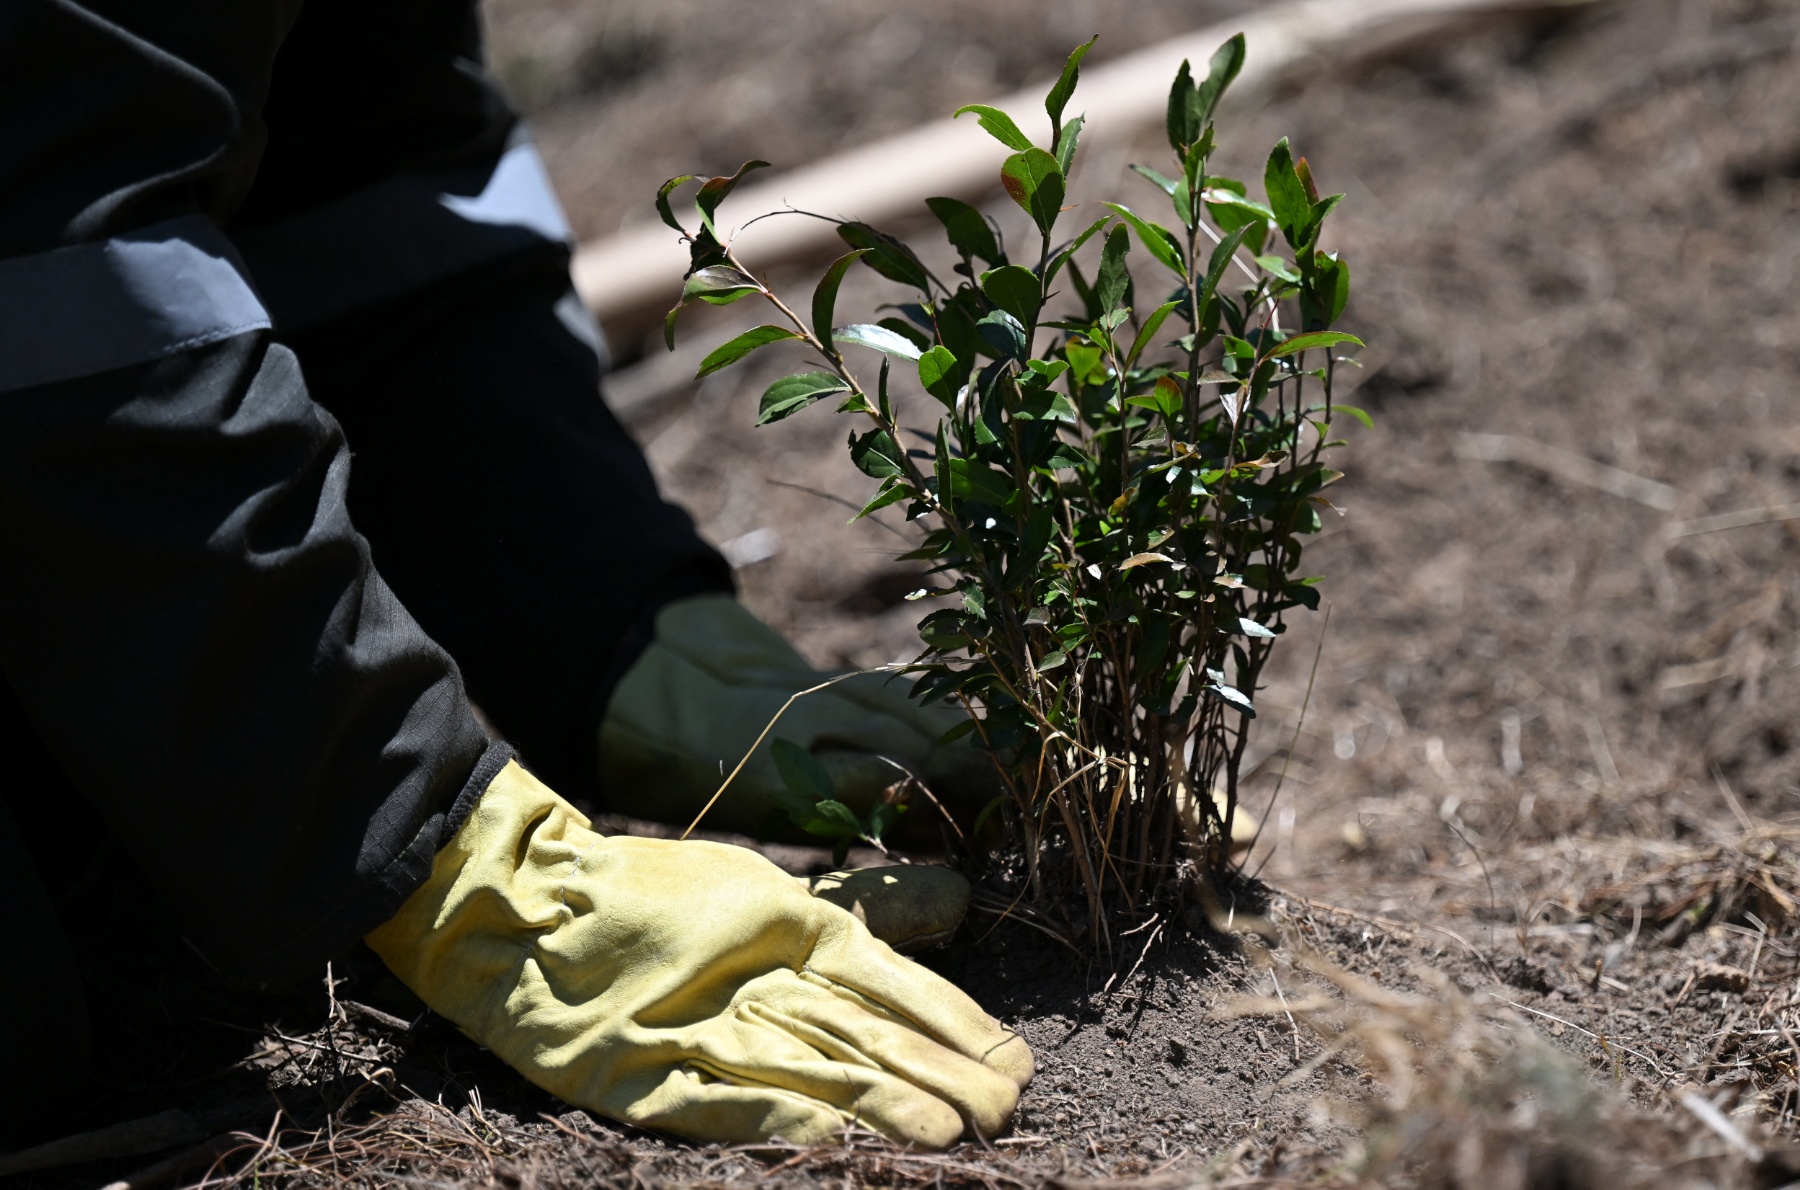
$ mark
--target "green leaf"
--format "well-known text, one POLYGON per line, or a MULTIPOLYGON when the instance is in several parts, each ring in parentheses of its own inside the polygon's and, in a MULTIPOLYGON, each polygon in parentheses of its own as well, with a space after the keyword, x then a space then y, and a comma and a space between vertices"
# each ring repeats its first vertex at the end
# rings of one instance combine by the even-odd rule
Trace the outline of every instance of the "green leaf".
POLYGON ((1017 265, 1008 265, 981 274, 979 280, 981 290, 994 305, 1011 314, 1025 327, 1035 324, 1042 301, 1042 288, 1036 275, 1029 270, 1017 265))
POLYGON ((921 356, 918 346, 906 337, 882 326, 871 324, 853 324, 834 329, 832 333, 836 340, 870 348, 909 362, 917 361, 921 356))
POLYGON ((960 255, 981 260, 990 264, 1003 264, 1003 257, 989 223, 978 209, 957 199, 946 197, 932 197, 925 200, 928 207, 944 226, 949 242, 960 255))
POLYGON ((1207 692, 1239 708, 1247 718, 1253 718, 1257 715, 1250 699, 1237 689, 1219 682, 1209 683, 1205 688, 1207 692))
POLYGON ((960 499, 971 499, 998 506, 1004 504, 1014 491, 1011 478, 980 462, 963 458, 952 458, 950 462, 954 493, 960 499))
MULTIPOLYGON (((1207 210, 1221 231, 1229 233, 1242 228, 1246 229, 1244 240, 1254 253, 1261 252, 1266 239, 1269 225, 1276 221, 1273 212, 1262 203, 1225 189, 1209 188, 1204 193, 1207 210)), ((1214 178, 1208 180, 1215 183, 1227 180, 1214 178)))
POLYGON ((1130 284, 1130 276, 1126 261, 1130 245, 1130 237, 1125 225, 1115 227, 1106 237, 1094 291, 1099 314, 1103 315, 1123 307, 1127 290, 1130 284))
POLYGON ((862 837, 872 842, 879 842, 888 828, 909 808, 905 805, 883 802, 873 808, 868 821, 867 828, 862 837))
POLYGON ((825 372, 808 372, 791 375, 775 382, 763 393, 759 406, 757 425, 767 424, 787 417, 813 404, 824 397, 849 391, 849 386, 838 376, 825 372))
POLYGON ((812 319, 815 334, 828 352, 834 350, 832 325, 834 318, 836 299, 844 277, 850 267, 867 253, 870 249, 854 249, 833 262, 816 286, 812 301, 812 319))
POLYGON ((1296 175, 1300 180, 1309 203, 1316 205, 1321 201, 1307 160, 1303 155, 1294 162, 1296 175))
POLYGON ((1335 286, 1332 295, 1332 303, 1328 321, 1335 321, 1343 314, 1350 296, 1351 288, 1351 267, 1347 260, 1340 259, 1336 264, 1335 286))
POLYGON ((1024 327, 1009 313, 1003 310, 994 310, 976 322, 976 328, 982 340, 997 353, 1008 358, 1024 358, 1027 353, 1026 335, 1024 327))
POLYGON ((1214 296, 1237 250, 1249 233, 1248 226, 1241 226, 1228 234, 1215 248, 1209 260, 1208 271, 1199 297, 1202 302, 1214 296))
POLYGON ((854 222, 839 223, 837 230, 839 237, 852 247, 869 250, 862 259, 864 264, 884 277, 910 286, 924 293, 930 291, 930 275, 915 255, 900 241, 865 224, 854 222))
MULTIPOLYGON (((846 804, 833 799, 819 801, 814 807, 814 817, 800 825, 802 829, 817 836, 846 841, 863 837, 863 824, 846 804)), ((842 853, 835 853, 836 862, 842 863, 842 853)))
POLYGON ((1078 116, 1062 128, 1055 147, 1055 157, 1065 177, 1071 172, 1081 130, 1085 123, 1085 116, 1078 116))
POLYGON ((1066 652, 1054 650, 1044 654, 1036 664, 1037 672, 1042 673, 1054 669, 1064 664, 1067 660, 1066 652))
POLYGON ((1202 193, 1210 212, 1223 231, 1235 230, 1239 226, 1252 221, 1277 222, 1274 213, 1268 206, 1244 195, 1217 188, 1208 188, 1202 193))
POLYGON ((1198 141, 1189 147, 1184 160, 1182 177, 1171 197, 1178 216, 1184 227, 1191 227, 1195 220, 1193 193, 1204 190, 1204 164, 1214 148, 1214 135, 1212 126, 1207 124, 1198 141))
POLYGON ((696 374, 697 378, 709 375, 731 365, 762 346, 779 341, 801 339, 800 335, 790 329, 772 325, 762 325, 745 332, 716 348, 703 359, 696 374))
POLYGON ((875 512, 906 499, 918 497, 919 493, 909 485, 891 482, 883 485, 878 491, 877 495, 859 510, 849 523, 853 523, 875 512))
POLYGON ((1033 148, 1032 143, 1019 129, 1009 115, 996 108, 981 104, 971 104, 958 108, 953 114, 953 119, 967 112, 975 112, 981 127, 1010 149, 1021 152, 1033 148))
MULTIPOLYGON (((954 487, 952 466, 955 461, 950 454, 948 442, 948 419, 939 419, 935 444, 934 475, 937 481, 937 498, 944 512, 954 512, 954 487)), ((978 615, 986 614, 975 607, 978 615)), ((969 597, 965 591, 965 601, 969 597)))
POLYGON ((937 305, 934 318, 941 343, 954 353, 966 373, 956 381, 959 385, 973 367, 983 342, 976 322, 985 312, 987 304, 977 288, 970 284, 960 286, 955 293, 937 305))
POLYGON ((1308 223, 1309 229, 1316 229, 1336 206, 1340 204, 1344 198, 1344 194, 1340 193, 1332 195, 1313 203, 1309 214, 1308 223))
POLYGON ((1202 124, 1198 91, 1192 78, 1190 62, 1184 59, 1172 85, 1168 101, 1166 121, 1167 133, 1171 147, 1179 153, 1185 153, 1186 148, 1197 139, 1202 124))
POLYGON ((1330 405, 1325 408, 1328 414, 1344 413, 1358 420, 1365 428, 1374 429, 1373 420, 1369 413, 1358 407, 1346 405, 1330 405))
POLYGON ((1312 205, 1294 165, 1288 140, 1284 137, 1273 147, 1265 171, 1265 187, 1275 219, 1289 243, 1297 249, 1301 248, 1310 218, 1312 205))
POLYGON ((690 180, 694 180, 697 175, 681 175, 665 181, 659 189, 656 198, 656 207, 660 217, 667 226, 685 235, 687 230, 674 216, 669 201, 670 194, 681 185, 690 180))
POLYGON ((1315 271, 1322 300, 1315 303, 1319 308, 1308 312, 1322 324, 1334 322, 1342 315, 1350 295, 1351 276, 1349 263, 1333 254, 1319 253, 1315 259, 1315 271))
POLYGON ((948 348, 938 345, 923 353, 919 358, 918 369, 921 384, 928 393, 947 406, 954 405, 958 384, 958 362, 956 357, 948 348))
POLYGON ((1046 270, 1044 285, 1047 290, 1053 284, 1057 275, 1079 249, 1110 220, 1110 216, 1105 216, 1093 222, 1070 242, 1068 246, 1055 256, 1046 270))
POLYGON ((1180 300, 1175 300, 1158 307, 1143 323, 1129 350, 1126 360, 1126 366, 1130 367, 1148 346, 1172 311, 1181 304, 1180 300))
POLYGON ((1001 180, 1007 192, 1034 220, 1041 232, 1048 236, 1060 212, 1064 196, 1064 178, 1055 156, 1032 146, 1007 158, 1002 167, 1001 180))
POLYGON ((1197 86, 1197 100, 1200 111, 1200 124, 1210 121, 1225 90, 1238 75, 1245 60, 1246 48, 1244 35, 1239 33, 1223 43, 1210 60, 1208 78, 1197 86))
POLYGON ((1171 376, 1162 376, 1150 394, 1127 398, 1126 405, 1150 409, 1167 418, 1174 418, 1182 411, 1184 400, 1180 386, 1171 376))
POLYGON ((819 761, 804 748, 794 742, 779 737, 772 740, 770 746, 771 757, 785 785, 791 790, 816 801, 833 798, 835 791, 830 774, 819 761))
POLYGON ((716 209, 746 175, 756 169, 768 167, 770 163, 760 160, 752 160, 743 163, 733 175, 710 178, 703 183, 696 195, 696 205, 700 211, 703 223, 716 239, 722 240, 713 221, 716 209))
POLYGON ((766 829, 772 832, 781 830, 787 822, 799 828, 815 817, 814 809, 815 801, 778 784, 768 791, 777 808, 771 811, 765 823, 766 829))
POLYGON ((1294 266, 1281 257, 1272 255, 1260 255, 1255 258, 1257 263, 1264 271, 1281 280, 1290 284, 1298 284, 1303 279, 1294 266))
POLYGON ((935 742, 934 747, 942 747, 956 742, 974 733, 979 725, 974 718, 966 718, 939 736, 935 742))
POLYGON ((1036 576, 1045 550, 1054 532, 1055 519, 1050 508, 1040 503, 1031 512, 1018 542, 1013 562, 1008 565, 1009 584, 1016 587, 1020 581, 1036 576))
POLYGON ((1349 343, 1359 347, 1364 346, 1361 340, 1352 335, 1340 332, 1322 331, 1297 335, 1280 344, 1267 357, 1273 359, 1286 357, 1311 348, 1332 346, 1341 343, 1349 343))
POLYGON ((1167 195, 1173 196, 1178 185, 1177 180, 1169 178, 1152 168, 1135 164, 1128 167, 1155 185, 1167 195))
POLYGON ((1039 466, 1053 471, 1079 468, 1091 465, 1092 459, 1074 445, 1064 442, 1059 442, 1039 466))
POLYGON ((1151 255, 1177 276, 1185 279, 1186 274, 1181 243, 1173 232, 1150 221, 1143 219, 1128 208, 1116 203, 1108 202, 1104 204, 1125 219, 1137 233, 1139 240, 1151 255))
POLYGON ((1274 639, 1277 634, 1262 624, 1248 618, 1240 617, 1239 622, 1240 630, 1243 635, 1256 638, 1274 639))
POLYGON ((1093 383, 1103 373, 1104 354, 1100 348, 1073 342, 1065 345, 1064 352, 1071 365, 1074 376, 1083 384, 1093 383))
POLYGON ((850 435, 849 446, 852 461, 865 475, 883 480, 903 475, 902 452, 890 434, 882 429, 873 429, 859 437, 854 432, 850 435))
POLYGON ((1070 54, 1058 79, 1049 92, 1045 104, 1046 110, 1054 125, 1060 125, 1062 113, 1077 84, 1080 63, 1097 39, 1097 35, 1077 48, 1070 54))
POLYGON ((682 301, 699 300, 715 305, 725 305, 762 290, 762 286, 753 278, 728 265, 715 265, 697 271, 688 277, 683 288, 682 301))
POLYGON ((690 237, 689 248, 689 274, 707 267, 726 262, 729 257, 712 231, 702 226, 690 237))
POLYGON ((907 319, 895 317, 888 317, 880 320, 876 325, 892 332, 912 343, 918 351, 923 352, 933 345, 932 337, 907 319))

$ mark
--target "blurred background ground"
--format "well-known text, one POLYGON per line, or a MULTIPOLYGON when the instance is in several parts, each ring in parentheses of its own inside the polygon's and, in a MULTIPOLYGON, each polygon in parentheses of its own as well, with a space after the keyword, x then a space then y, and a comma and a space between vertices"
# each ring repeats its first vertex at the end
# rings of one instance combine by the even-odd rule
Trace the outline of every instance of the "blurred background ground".
POLYGON ((1104 30, 1088 62, 1099 62, 1256 7, 1254 0, 1134 0, 1129 5, 1087 0, 912 0, 898 4, 867 0, 761 0, 751 5, 702 0, 488 0, 489 57, 517 104, 528 114, 577 233, 585 240, 655 217, 647 199, 664 179, 682 173, 729 172, 749 157, 790 168, 948 114, 953 108, 1042 80, 1048 86, 1071 47, 1104 30))
MULTIPOLYGON (((813 1153, 688 1148, 610 1127, 536 1095, 441 1025, 416 1024, 377 972, 353 973, 341 995, 386 1005, 388 1025, 322 997, 263 1042, 249 1069, 292 1088, 335 1087, 236 1165, 239 1181, 546 1185, 808 1183, 1018 1185, 1123 1176, 1242 1185, 1355 1184, 1356 1138, 1409 1137, 1417 1162, 1374 1178, 1393 1185, 1780 1185, 1794 1177, 1773 1159, 1720 1164, 1734 1144, 1680 1102, 1690 1093, 1775 1143, 1794 1135, 1800 1103, 1800 637, 1800 521, 1775 517, 1731 529, 1716 517, 1800 504, 1800 312, 1793 297, 1800 258, 1800 0, 1618 0, 1582 11, 1509 20, 1308 69, 1306 80, 1224 121, 1222 172, 1255 179, 1269 144, 1287 134, 1325 188, 1348 193, 1331 233, 1355 270, 1347 326, 1370 343, 1351 401, 1374 414, 1375 429, 1349 428, 1337 517, 1307 554, 1332 611, 1294 620, 1261 704, 1247 804, 1266 824, 1253 858, 1287 943, 1162 942, 1123 984, 1005 931, 930 958, 1031 1039, 1043 1060, 1012 1139, 927 1160, 866 1144, 813 1153), (1528 1021, 1617 1100, 1558 1113, 1555 1083, 1482 1047, 1528 1021), (1304 988, 1334 978, 1370 1052, 1402 1055, 1400 1066, 1351 1061, 1350 1028, 1304 988), (358 1102, 402 1106, 344 1133, 343 1087, 374 1087, 358 1102), (1239 994, 1282 997, 1263 1015, 1218 1024, 1210 1016, 1239 994), (1308 947, 1329 957, 1335 977, 1308 968, 1308 947)), ((788 168, 1053 75, 1068 48, 1100 30, 1092 63, 1248 10, 1243 2, 917 1, 489 0, 492 60, 532 121, 574 225, 588 239, 646 219, 659 181, 761 157, 788 168)), ((871 486, 844 458, 845 425, 822 406, 774 427, 752 429, 757 394, 795 362, 771 350, 700 384, 643 381, 657 358, 626 338, 615 394, 666 488, 735 561, 745 599, 821 665, 863 665, 911 657, 917 574, 891 561, 897 537, 846 517, 871 486)), ((1073 181, 1072 200, 1162 201, 1126 167, 1164 152, 1153 129, 1133 143, 1095 144, 1073 181)), ((713 344, 739 326, 741 306, 684 315, 683 344, 713 344)), ((859 271, 838 306, 860 316, 900 294, 859 271)))

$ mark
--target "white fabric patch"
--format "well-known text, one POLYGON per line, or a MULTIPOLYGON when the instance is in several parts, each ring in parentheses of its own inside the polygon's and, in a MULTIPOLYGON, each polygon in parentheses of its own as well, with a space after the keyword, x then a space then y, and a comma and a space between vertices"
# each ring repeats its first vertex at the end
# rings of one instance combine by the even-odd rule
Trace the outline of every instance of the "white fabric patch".
POLYGON ((193 214, 114 238, 0 261, 0 393, 92 375, 161 358, 271 325, 270 317, 247 279, 231 243, 206 217, 193 214))

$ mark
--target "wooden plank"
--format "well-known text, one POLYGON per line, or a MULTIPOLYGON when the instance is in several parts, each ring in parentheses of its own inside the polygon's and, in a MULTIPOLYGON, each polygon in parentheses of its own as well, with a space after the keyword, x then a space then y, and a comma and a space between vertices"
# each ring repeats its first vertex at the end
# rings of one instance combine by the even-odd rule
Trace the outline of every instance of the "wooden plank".
MULTIPOLYGON (((1069 114, 1086 114, 1084 145, 1131 136, 1164 120, 1169 85, 1184 58, 1203 66, 1220 43, 1241 30, 1248 40, 1246 63, 1230 97, 1240 104, 1302 62, 1351 43, 1402 31, 1413 37, 1483 15, 1579 7, 1594 0, 1297 0, 1277 4, 1084 70, 1069 114)), ((972 201, 998 189, 998 170, 1006 151, 967 116, 957 120, 942 119, 738 189, 723 210, 730 226, 746 228, 733 241, 741 260, 758 270, 841 247, 831 222, 796 216, 766 219, 746 227, 753 218, 789 207, 877 224, 916 213, 927 196, 948 195, 972 201)), ((576 287, 604 324, 639 323, 649 314, 662 314, 677 298, 688 255, 678 236, 658 221, 581 246, 572 264, 576 287)), ((990 101, 1031 130, 1042 116, 1043 84, 990 101)))

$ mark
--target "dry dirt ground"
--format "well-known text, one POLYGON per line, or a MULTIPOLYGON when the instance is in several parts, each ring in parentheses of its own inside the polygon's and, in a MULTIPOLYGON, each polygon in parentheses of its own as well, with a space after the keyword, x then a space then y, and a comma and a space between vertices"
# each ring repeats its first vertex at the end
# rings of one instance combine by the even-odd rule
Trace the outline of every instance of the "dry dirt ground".
MULTIPOLYGON (((1262 706, 1249 804, 1266 823, 1245 883, 1212 917, 1134 939, 1117 970, 1080 959, 1021 927, 978 916, 952 946, 926 958, 1030 1039, 1041 1061, 1012 1136, 942 1156, 900 1153, 868 1137, 820 1150, 692 1147, 618 1128, 544 1098, 415 1005, 370 962, 352 962, 334 996, 278 992, 185 1011, 221 1022, 204 1047, 172 1047, 163 1075, 122 1078, 114 1114, 181 1106, 201 1144, 148 1178, 267 1183, 1111 1185, 1780 1186, 1800 1175, 1782 1151, 1800 1128, 1800 573, 1800 405, 1800 312, 1793 298, 1800 255, 1800 4, 1792 0, 1636 0, 1565 17, 1489 27, 1328 70, 1227 124, 1225 172, 1248 176, 1275 137, 1290 135, 1324 185, 1348 192, 1335 232, 1356 273, 1351 325, 1370 345, 1355 397, 1376 419, 1341 452, 1343 516, 1308 553, 1332 610, 1296 625, 1262 706)), ((759 156, 794 163, 1039 76, 1093 25, 1109 34, 1099 55, 1230 12, 1226 6, 1057 4, 743 5, 507 0, 494 6, 497 61, 529 104, 578 226, 592 235, 639 216, 660 177, 759 156)), ((864 496, 827 409, 753 431, 755 397, 785 361, 769 358, 694 386, 653 386, 625 410, 667 488, 739 562, 744 597, 823 665, 884 663, 915 651, 913 575, 888 560, 894 539, 821 496, 864 496)), ((1075 196, 1154 197, 1123 168, 1157 149, 1149 140, 1095 152, 1075 196)), ((38 1178, 43 1185, 91 1185, 159 1159, 143 1155, 38 1178)), ((732 309, 683 324, 688 343, 723 339, 732 309)), ((892 294, 859 277, 839 309, 869 309, 892 294)), ((133 1023, 142 1037, 186 1037, 191 1026, 133 1023)))

